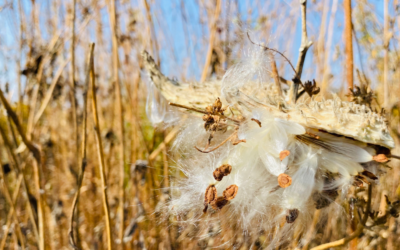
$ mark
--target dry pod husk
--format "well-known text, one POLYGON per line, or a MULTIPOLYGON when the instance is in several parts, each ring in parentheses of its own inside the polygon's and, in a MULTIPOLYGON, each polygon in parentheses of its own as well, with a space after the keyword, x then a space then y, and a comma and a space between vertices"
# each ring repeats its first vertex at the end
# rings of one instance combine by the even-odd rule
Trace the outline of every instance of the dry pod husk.
POLYGON ((213 172, 213 177, 214 175, 215 180, 220 181, 222 180, 224 176, 226 176, 230 174, 232 170, 232 166, 228 164, 224 164, 219 167, 213 172))
POLYGON ((285 188, 290 186, 292 182, 292 178, 288 175, 284 173, 283 173, 278 176, 278 183, 280 187, 285 188))
POLYGON ((232 200, 237 194, 238 190, 238 186, 234 184, 226 188, 223 192, 223 197, 227 200, 232 200))

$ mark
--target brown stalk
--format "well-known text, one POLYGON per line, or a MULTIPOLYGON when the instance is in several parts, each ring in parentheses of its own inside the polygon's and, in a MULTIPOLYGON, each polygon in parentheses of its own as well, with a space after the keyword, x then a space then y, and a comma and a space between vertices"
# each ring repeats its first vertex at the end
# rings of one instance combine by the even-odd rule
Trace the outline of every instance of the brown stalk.
POLYGON ((346 65, 346 76, 348 87, 348 89, 353 89, 353 66, 354 62, 353 57, 353 53, 352 32, 352 24, 351 11, 352 13, 351 4, 351 0, 344 0, 344 10, 345 24, 344 31, 345 43, 346 65))
MULTIPOLYGON (((101 180, 101 186, 103 197, 102 204, 103 202, 103 207, 105 215, 106 232, 107 238, 107 246, 109 250, 113 249, 112 248, 112 237, 110 221, 110 214, 108 201, 107 194, 107 187, 105 173, 105 166, 104 153, 102 144, 101 131, 100 127, 97 107, 96 88, 95 79, 94 60, 92 60, 90 68, 91 68, 90 74, 92 101, 93 116, 95 128, 95 132, 96 142, 99 160, 99 168, 101 180)), ((94 44, 91 45, 94 47, 94 44)))
MULTIPOLYGON (((67 59, 67 60, 63 62, 58 70, 55 75, 52 81, 41 105, 38 111, 34 117, 33 123, 33 127, 35 126, 43 114, 46 108, 50 101, 53 94, 53 92, 64 69, 69 62, 69 59, 67 59)), ((72 57, 71 59, 71 64, 72 62, 72 57)))
MULTIPOLYGON (((6 182, 4 171, 2 167, 0 167, 0 182, 2 182, 2 187, 6 200, 9 204, 10 208, 9 215, 13 216, 14 224, 15 228, 14 233, 16 233, 19 242, 20 242, 22 250, 23 249, 25 249, 25 246, 23 234, 22 234, 15 207, 16 198, 19 192, 15 192, 14 197, 12 197, 8 189, 6 182)), ((18 182, 18 190, 22 179, 21 177, 23 176, 19 175, 18 182)), ((3 249, 3 241, 1 245, 0 244, 0 249, 3 249)), ((3 166, 1 159, 0 160, 0 166, 3 166)), ((10 220, 6 223, 8 224, 8 222, 11 222, 11 218, 7 218, 10 220)), ((7 238, 7 234, 4 234, 4 238, 7 238)), ((7 231, 8 229, 11 226, 7 226, 7 231)))
MULTIPOLYGON (((16 188, 13 195, 12 200, 12 201, 15 207, 21 185, 23 179, 22 175, 19 175, 17 182, 16 188)), ((12 211, 11 209, 8 213, 6 220, 7 221, 5 227, 4 232, 3 230, 3 235, 8 235, 9 230, 11 225, 12 217, 14 213, 13 209, 12 211)), ((3 237, 2 241, 0 243, 0 250, 2 250, 4 249, 7 238, 8 237, 3 237)))
POLYGON ((78 181, 78 186, 73 202, 72 209, 71 209, 69 233, 68 233, 71 246, 75 249, 79 249, 78 244, 78 240, 75 239, 74 232, 75 231, 79 234, 79 230, 74 230, 74 224, 73 226, 74 221, 77 221, 74 216, 75 216, 75 211, 77 207, 79 200, 80 195, 80 191, 87 163, 87 105, 88 93, 90 86, 90 73, 92 69, 93 63, 93 58, 94 44, 90 44, 89 53, 87 61, 87 68, 85 84, 85 89, 83 97, 84 98, 83 115, 83 123, 82 134, 83 134, 81 150, 81 160, 80 171, 78 181))
POLYGON ((372 185, 369 185, 368 190, 368 198, 367 203, 363 217, 361 223, 359 223, 356 230, 350 235, 349 236, 336 241, 320 245, 311 249, 312 250, 322 250, 336 247, 343 246, 359 236, 362 233, 370 213, 371 204, 372 196, 372 185))
POLYGON ((210 34, 208 48, 206 56, 206 58, 202 73, 200 82, 204 82, 208 74, 210 64, 215 41, 215 39, 217 31, 217 22, 221 12, 221 0, 216 0, 216 5, 214 15, 214 19, 212 24, 210 27, 210 34))
POLYGON ((23 169, 25 168, 20 166, 18 160, 10 143, 5 132, 4 128, 0 125, 0 132, 4 143, 7 149, 8 157, 13 160, 15 167, 14 169, 16 173, 16 175, 22 176, 22 182, 23 190, 26 195, 29 218, 32 224, 33 229, 33 233, 36 239, 38 244, 40 244, 40 238, 38 230, 38 228, 35 217, 36 217, 36 214, 32 204, 29 200, 28 194, 30 194, 29 189, 28 191, 28 186, 25 175, 23 169))
POLYGON ((278 71, 275 60, 272 54, 271 56, 271 61, 272 73, 276 87, 277 87, 278 93, 279 96, 283 97, 282 89, 281 85, 278 71))
POLYGON ((307 0, 300 0, 301 7, 302 29, 302 36, 301 45, 299 50, 299 54, 298 61, 297 63, 295 72, 296 72, 295 76, 293 79, 293 83, 291 87, 291 101, 292 103, 296 103, 298 96, 298 91, 299 87, 301 84, 301 77, 305 60, 306 54, 312 43, 308 38, 307 31, 306 12, 306 8, 307 0))
POLYGON ((39 249, 44 250, 45 248, 45 235, 44 230, 45 232, 44 225, 45 227, 44 220, 44 209, 42 197, 43 195, 41 191, 42 190, 41 185, 41 179, 42 181, 41 172, 41 163, 42 165, 41 156, 41 152, 38 146, 31 142, 27 137, 16 114, 12 109, 10 105, 4 95, 2 90, 0 88, 0 99, 4 106, 7 111, 8 116, 10 116, 14 123, 23 141, 26 146, 31 152, 35 158, 34 171, 34 181, 36 186, 37 192, 38 206, 39 238, 40 240, 39 245, 39 249))
MULTIPOLYGON (((208 114, 209 113, 203 110, 191 107, 190 107, 183 105, 170 102, 169 101, 169 105, 177 107, 186 109, 192 111, 193 111, 204 114, 208 114)), ((224 116, 221 116, 221 119, 226 119, 234 122, 238 124, 240 123, 240 121, 236 119, 224 116)))
POLYGON ((390 19, 388 10, 389 0, 384 0, 384 32, 383 37, 384 41, 384 60, 383 81, 383 91, 384 99, 383 97, 384 102, 383 107, 387 109, 390 109, 389 105, 390 101, 389 96, 389 84, 388 80, 389 60, 389 50, 388 52, 390 38, 389 35, 389 19, 390 19))
MULTIPOLYGON (((180 126, 176 126, 173 130, 166 135, 162 143, 158 145, 158 146, 155 150, 151 152, 150 156, 148 158, 149 162, 153 161, 163 150, 167 145, 169 143, 173 140, 180 130, 180 126)), ((187 119, 185 118, 184 118, 183 121, 187 119)))
POLYGON ((113 73, 115 89, 115 93, 117 106, 117 114, 119 122, 119 133, 118 135, 119 139, 119 143, 118 147, 120 156, 119 169, 119 209, 119 213, 120 225, 118 233, 118 237, 121 243, 121 249, 124 249, 124 240, 123 242, 125 228, 124 221, 125 221, 124 216, 125 192, 124 184, 125 178, 125 148, 124 125, 123 108, 122 101, 122 97, 120 81, 119 76, 119 67, 118 44, 117 32, 116 15, 116 11, 115 0, 109 0, 109 7, 110 27, 112 34, 112 53, 113 73))

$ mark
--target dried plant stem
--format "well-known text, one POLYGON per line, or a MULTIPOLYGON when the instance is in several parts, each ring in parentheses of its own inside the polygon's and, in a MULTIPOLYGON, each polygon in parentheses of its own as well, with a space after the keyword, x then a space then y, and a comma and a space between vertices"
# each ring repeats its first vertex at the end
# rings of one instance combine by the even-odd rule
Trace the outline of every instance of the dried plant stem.
POLYGON ((42 194, 41 183, 42 178, 41 177, 41 166, 42 162, 41 157, 41 152, 38 146, 32 143, 27 137, 18 118, 16 114, 12 109, 10 105, 4 95, 2 90, 0 88, 0 98, 6 110, 8 115, 10 116, 14 123, 26 147, 30 150, 33 155, 35 159, 34 166, 34 182, 36 186, 37 196, 38 211, 39 235, 39 249, 44 250, 45 248, 45 242, 46 236, 45 238, 44 209, 42 197, 45 194, 42 194))
POLYGON ((357 237, 362 233, 370 213, 371 204, 372 196, 372 185, 369 185, 368 190, 368 198, 367 203, 363 217, 361 223, 359 223, 356 230, 349 236, 336 241, 320 245, 311 249, 312 250, 322 250, 330 248, 342 246, 346 244, 357 237))
POLYGON ((206 56, 206 58, 202 73, 200 82, 204 82, 208 74, 209 68, 211 61, 212 53, 214 48, 214 44, 217 30, 217 21, 221 12, 221 0, 217 0, 216 2, 216 6, 214 14, 214 19, 212 24, 210 28, 210 34, 208 48, 206 56))
MULTIPOLYGON (((353 89, 353 57, 353 53, 352 32, 352 27, 351 10, 352 12, 351 5, 351 0, 344 0, 344 9, 345 25, 344 30, 345 42, 346 64, 346 75, 348 87, 348 89, 353 89)), ((349 98, 351 98, 350 95, 349 98)))
POLYGON ((389 43, 390 39, 389 34, 389 19, 390 19, 388 11, 389 0, 384 0, 384 59, 383 80, 383 85, 384 105, 383 103, 384 108, 389 109, 389 101, 390 103, 389 96, 389 85, 388 80, 389 60, 389 50, 388 52, 389 47, 389 43))
MULTIPOLYGON (((110 250, 112 249, 112 237, 110 221, 110 214, 107 195, 107 186, 105 176, 105 169, 104 150, 103 152, 101 133, 99 120, 98 116, 97 105, 96 90, 95 77, 94 62, 92 59, 90 69, 91 67, 90 76, 91 83, 92 103, 92 109, 95 128, 95 133, 97 148, 99 159, 99 168, 101 180, 101 185, 103 197, 103 205, 105 216, 105 220, 108 248, 110 250)), ((94 43, 93 46, 94 48, 94 43)))
MULTIPOLYGON (((169 105, 182 108, 204 114, 209 114, 206 111, 199 109, 191 107, 190 107, 183 105, 170 102, 169 101, 169 105)), ((240 123, 240 121, 236 119, 224 116, 221 116, 221 119, 226 119, 232 121, 236 123, 240 123)))
MULTIPOLYGON (((11 220, 11 216, 13 217, 15 229, 14 233, 16 233, 22 249, 25 249, 24 237, 23 236, 21 230, 16 212, 15 205, 16 199, 18 194, 15 190, 15 194, 13 198, 11 195, 8 189, 6 182, 4 171, 2 167, 0 167, 0 182, 2 182, 2 187, 4 194, 5 197, 8 203, 9 203, 10 209, 9 213, 10 217, 8 215, 7 218, 8 219, 7 224, 12 221, 11 220)), ((19 188, 22 178, 20 174, 18 180, 17 186, 18 185, 17 189, 20 189, 19 188)), ((0 249, 3 249, 4 246, 3 241, 1 245, 0 244, 0 249)), ((3 166, 1 159, 0 160, 0 165, 3 166)), ((7 234, 4 234, 4 238, 7 238, 7 234)), ((11 225, 7 225, 7 231, 10 226, 11 225)))
POLYGON ((38 111, 34 117, 33 126, 34 127, 37 123, 44 112, 51 99, 54 90, 63 71, 66 66, 69 62, 70 59, 67 59, 66 61, 62 63, 60 67, 56 73, 52 81, 41 105, 38 111))
POLYGON ((35 211, 33 207, 31 202, 29 200, 28 194, 30 194, 27 183, 26 178, 24 174, 23 167, 20 167, 18 160, 4 130, 2 126, 0 124, 0 132, 4 143, 7 149, 7 151, 9 158, 13 160, 15 167, 14 169, 16 173, 16 175, 22 176, 22 178, 23 190, 26 195, 28 211, 29 217, 32 224, 33 229, 33 233, 36 239, 38 244, 40 244, 40 238, 36 221, 35 217, 36 217, 35 211))
POLYGON ((282 89, 281 85, 278 71, 275 60, 272 54, 271 56, 271 63, 272 73, 276 87, 277 87, 278 93, 279 96, 283 97, 282 89))
POLYGON ((301 77, 305 60, 306 54, 312 43, 308 38, 307 31, 306 12, 306 8, 307 0, 300 0, 301 7, 302 29, 302 36, 301 45, 299 50, 299 54, 298 61, 297 63, 295 72, 296 72, 295 76, 293 79, 293 83, 291 87, 291 100, 294 104, 296 102, 298 97, 297 92, 298 94, 299 85, 301 85, 301 77))
MULTIPOLYGON (((168 143, 169 143, 173 140, 180 130, 180 126, 176 126, 173 130, 166 135, 162 143, 152 152, 148 158, 148 159, 150 162, 152 161, 161 153, 168 143)), ((185 118, 184 118, 183 121, 187 119, 185 118)))
MULTIPOLYGON (((79 249, 77 242, 74 235, 74 229, 73 224, 75 220, 75 211, 77 207, 79 200, 82 183, 87 162, 87 153, 86 149, 87 139, 87 105, 88 93, 90 81, 90 77, 91 67, 93 64, 93 58, 94 44, 90 44, 89 53, 87 63, 87 68, 85 84, 85 89, 83 99, 84 97, 83 116, 82 140, 81 153, 81 158, 80 156, 81 163, 79 176, 78 181, 78 187, 74 198, 71 213, 70 223, 69 234, 70 243, 74 249, 79 249)), ((80 232, 77 229, 76 232, 80 232)))
POLYGON ((117 112, 119 123, 119 135, 118 133, 119 141, 119 173, 120 173, 119 180, 119 213, 120 225, 118 233, 118 237, 121 245, 121 249, 124 249, 124 242, 123 240, 125 227, 124 222, 125 220, 124 215, 125 193, 124 183, 125 179, 125 147, 124 126, 123 107, 122 102, 122 98, 121 87, 119 77, 119 65, 118 46, 116 14, 116 8, 114 0, 110 0, 110 5, 109 13, 112 36, 113 73, 115 88, 116 93, 115 93, 118 111, 117 112))

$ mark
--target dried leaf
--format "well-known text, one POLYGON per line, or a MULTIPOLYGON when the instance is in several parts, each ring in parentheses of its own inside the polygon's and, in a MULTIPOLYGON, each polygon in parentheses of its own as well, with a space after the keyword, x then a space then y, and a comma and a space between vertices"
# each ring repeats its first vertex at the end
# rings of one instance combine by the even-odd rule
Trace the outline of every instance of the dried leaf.
POLYGON ((237 194, 238 190, 238 186, 234 184, 226 188, 223 192, 223 197, 227 200, 232 200, 237 194))
POLYGON ((288 175, 283 173, 278 176, 278 183, 280 187, 285 188, 290 186, 292 182, 292 178, 288 175))

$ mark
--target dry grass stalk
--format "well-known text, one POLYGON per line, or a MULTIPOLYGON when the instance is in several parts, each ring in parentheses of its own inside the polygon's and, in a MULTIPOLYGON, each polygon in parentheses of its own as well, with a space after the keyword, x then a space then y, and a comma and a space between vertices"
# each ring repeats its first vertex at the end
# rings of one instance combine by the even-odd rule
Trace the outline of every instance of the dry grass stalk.
MULTIPOLYGON (((74 249, 79 249, 77 241, 74 235, 74 228, 73 224, 75 220, 75 213, 79 201, 80 193, 81 188, 87 163, 87 106, 88 92, 90 89, 90 73, 92 69, 93 64, 93 60, 94 44, 90 44, 89 53, 87 63, 87 68, 85 85, 85 89, 83 99, 84 97, 83 116, 82 136, 81 152, 80 161, 81 159, 80 167, 80 171, 78 181, 78 185, 72 205, 70 220, 69 235, 70 243, 74 249)), ((79 229, 75 231, 79 234, 79 229)))
POLYGON ((110 211, 108 202, 107 191, 107 186, 105 174, 105 160, 102 141, 100 125, 99 120, 97 106, 96 87, 95 78, 94 61, 92 59, 90 69, 91 67, 90 76, 91 87, 92 101, 92 108, 95 130, 96 141, 99 160, 99 169, 101 180, 101 186, 103 198, 102 200, 105 217, 105 221, 107 240, 107 246, 109 250, 113 249, 112 248, 112 243, 113 243, 111 230, 110 211))

